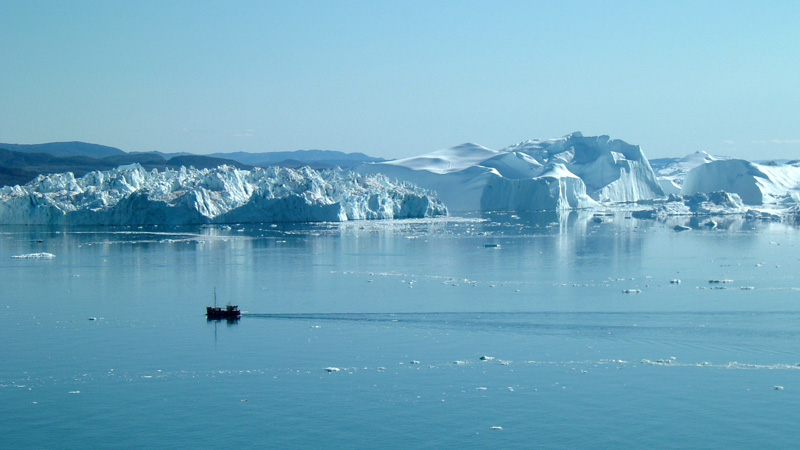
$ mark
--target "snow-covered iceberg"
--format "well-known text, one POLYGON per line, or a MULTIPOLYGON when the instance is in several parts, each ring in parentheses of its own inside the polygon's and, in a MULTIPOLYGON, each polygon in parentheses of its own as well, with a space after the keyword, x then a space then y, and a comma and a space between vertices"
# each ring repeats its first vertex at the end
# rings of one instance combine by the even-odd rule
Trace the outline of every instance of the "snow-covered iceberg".
POLYGON ((415 218, 447 214, 447 209, 433 194, 408 183, 396 183, 381 175, 365 175, 337 170, 317 171, 307 168, 295 170, 275 167, 264 169, 240 170, 227 166, 200 170, 183 167, 179 170, 147 171, 137 164, 106 171, 91 172, 80 178, 75 178, 72 173, 41 175, 26 185, 0 188, 0 224, 132 225, 276 222, 287 221, 339 221, 369 219, 415 218))
POLYGON ((775 163, 767 164, 759 164, 739 159, 714 160, 700 165, 686 173, 681 190, 681 194, 688 195, 718 191, 723 191, 737 194, 745 204, 752 205, 775 204, 784 202, 797 203, 800 198, 800 163, 780 164, 775 163))
POLYGON ((598 206, 599 202, 631 202, 662 197, 663 192, 649 163, 639 147, 606 136, 586 137, 577 132, 561 138, 546 140, 530 140, 498 150, 492 150, 475 144, 465 144, 420 156, 378 163, 366 164, 357 169, 362 173, 383 173, 390 177, 408 181, 436 192, 451 211, 525 211, 578 209, 598 206))
POLYGON ((650 160, 650 163, 657 176, 658 181, 664 192, 667 195, 680 193, 684 180, 686 174, 693 169, 701 165, 720 160, 726 160, 731 158, 720 156, 711 155, 703 151, 699 151, 680 158, 662 158, 650 160))

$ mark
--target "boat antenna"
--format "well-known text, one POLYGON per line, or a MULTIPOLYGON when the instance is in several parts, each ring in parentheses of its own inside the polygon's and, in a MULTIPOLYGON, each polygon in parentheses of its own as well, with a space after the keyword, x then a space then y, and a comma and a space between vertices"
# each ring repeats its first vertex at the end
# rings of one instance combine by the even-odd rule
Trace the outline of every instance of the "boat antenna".
POLYGON ((216 287, 214 287, 214 306, 216 309, 217 305, 217 300, 216 291, 216 287))

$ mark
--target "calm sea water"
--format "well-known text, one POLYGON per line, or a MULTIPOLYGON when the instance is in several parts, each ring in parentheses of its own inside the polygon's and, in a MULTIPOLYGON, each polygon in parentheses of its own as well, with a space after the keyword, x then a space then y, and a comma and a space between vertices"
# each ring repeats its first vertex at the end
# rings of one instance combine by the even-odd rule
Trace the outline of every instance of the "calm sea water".
POLYGON ((416 221, 162 229, 80 229, 0 227, 0 432, 3 448, 442 448, 463 447, 606 448, 610 447, 703 448, 796 448, 800 418, 800 230, 786 226, 726 219, 717 230, 701 229, 677 233, 667 224, 614 217, 599 224, 590 216, 573 213, 565 216, 508 214, 416 221), (234 302, 246 312, 239 323, 206 322, 203 309, 212 302, 215 287, 220 303, 234 302), (13 259, 34 252, 52 252, 56 259, 13 259))

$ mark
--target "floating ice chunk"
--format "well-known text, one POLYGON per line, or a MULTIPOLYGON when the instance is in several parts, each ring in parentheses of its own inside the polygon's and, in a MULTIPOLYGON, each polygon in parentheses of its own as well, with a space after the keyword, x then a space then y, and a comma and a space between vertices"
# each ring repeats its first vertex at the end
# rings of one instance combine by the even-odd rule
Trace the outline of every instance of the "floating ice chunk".
POLYGON ((94 321, 98 319, 95 317, 89 317, 88 320, 90 321, 94 321))
POLYGON ((479 359, 483 361, 490 361, 495 359, 494 357, 490 356, 482 355, 479 359))
POLYGON ((677 232, 679 232, 691 230, 691 228, 686 226, 678 225, 677 225, 672 228, 677 232))
POLYGON ((742 286, 741 285, 740 290, 755 290, 755 287, 753 286, 742 286))
POLYGON ((479 386, 481 387, 477 387, 474 389, 481 391, 485 391, 489 389, 487 387, 479 386))
POLYGON ((641 290, 639 289, 626 289, 622 290, 622 293, 629 294, 637 294, 641 293, 641 290))
POLYGON ((784 387, 779 385, 775 385, 777 386, 774 386, 774 390, 784 390, 784 387))
POLYGON ((492 426, 491 428, 490 426, 490 430, 501 431, 503 430, 503 427, 501 426, 492 426))
POLYGON ((461 360, 457 360, 453 362, 453 364, 458 365, 465 365, 468 363, 465 361, 461 360))
POLYGON ((35 253, 16 255, 10 257, 13 259, 53 259, 56 257, 54 254, 45 252, 37 252, 39 253, 35 253))
POLYGON ((680 284, 681 282, 681 280, 679 279, 671 279, 670 282, 670 284, 680 284))
POLYGON ((332 373, 339 372, 341 369, 337 367, 326 367, 324 370, 329 373, 332 373))
POLYGON ((69 391, 68 394, 80 394, 80 391, 78 390, 74 390, 76 391, 69 391))
POLYGON ((416 360, 412 360, 409 364, 416 365, 420 364, 420 361, 416 360))
POLYGON ((711 284, 730 283, 731 283, 735 280, 729 279, 710 279, 709 282, 711 284))

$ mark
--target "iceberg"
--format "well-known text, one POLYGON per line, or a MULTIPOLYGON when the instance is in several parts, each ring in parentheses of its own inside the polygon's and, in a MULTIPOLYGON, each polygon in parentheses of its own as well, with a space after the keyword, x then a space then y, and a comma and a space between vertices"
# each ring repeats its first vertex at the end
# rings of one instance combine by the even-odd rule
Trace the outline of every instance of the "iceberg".
POLYGON ((672 194, 663 201, 654 202, 648 209, 632 211, 632 217, 642 219, 664 219, 671 216, 701 216, 735 214, 745 214, 749 211, 737 194, 733 194, 722 191, 708 193, 698 193, 691 195, 680 195, 672 194))
POLYGON ((390 161, 364 164, 357 169, 361 174, 381 173, 393 178, 407 181, 436 192, 450 211, 530 211, 593 208, 603 203, 632 202, 663 197, 664 193, 647 159, 639 147, 607 136, 584 137, 579 131, 561 138, 546 140, 528 140, 497 151, 469 143, 419 156, 390 161))
POLYGON ((393 182, 383 175, 365 175, 337 170, 316 171, 307 167, 296 170, 276 167, 241 170, 228 166, 200 170, 183 167, 178 170, 146 171, 138 163, 107 171, 93 171, 78 179, 71 173, 41 175, 24 186, 7 186, 0 189, 0 224, 132 225, 182 225, 216 223, 243 223, 415 218, 446 215, 448 210, 433 194, 410 184, 393 182))
POLYGON ((693 169, 701 165, 720 160, 731 159, 723 156, 714 156, 702 151, 698 151, 681 158, 662 158, 650 160, 650 163, 658 178, 657 179, 666 195, 675 194, 680 194, 684 179, 686 174, 693 169))
POLYGON ((746 205, 776 204, 785 202, 797 203, 800 198, 798 191, 800 184, 800 163, 779 164, 775 163, 760 164, 739 159, 726 159, 713 161, 697 166, 686 174, 680 194, 689 195, 717 191, 723 191, 737 194, 746 205))
POLYGON ((56 257, 54 254, 45 252, 41 252, 37 253, 31 253, 27 254, 15 255, 11 256, 12 259, 53 259, 56 257))

